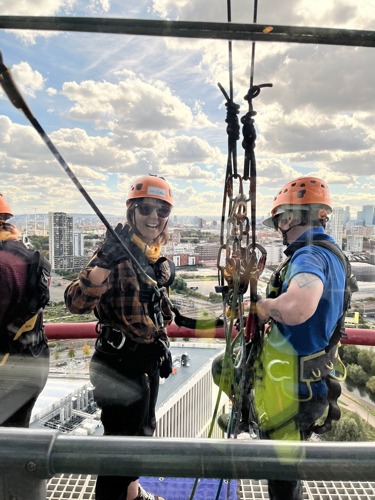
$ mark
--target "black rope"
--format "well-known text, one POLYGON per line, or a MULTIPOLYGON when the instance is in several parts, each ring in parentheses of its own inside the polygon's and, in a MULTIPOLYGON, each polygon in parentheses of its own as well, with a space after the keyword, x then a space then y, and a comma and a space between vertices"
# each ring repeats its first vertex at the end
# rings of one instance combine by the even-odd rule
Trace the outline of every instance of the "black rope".
MULTIPOLYGON (((251 58, 250 75, 250 89, 253 85, 254 77, 255 55, 255 41, 253 41, 252 44, 251 58)), ((254 0, 253 19, 253 24, 254 26, 257 22, 258 1, 259 0, 254 0)))
POLYGON ((240 137, 240 126, 238 117, 240 106, 233 102, 233 99, 226 92, 222 85, 219 82, 218 85, 226 100, 225 104, 227 111, 225 122, 227 123, 226 131, 228 136, 228 150, 226 170, 224 184, 224 188, 222 210, 221 220, 220 243, 222 246, 224 243, 224 228, 226 213, 226 205, 227 195, 232 196, 233 190, 233 178, 238 177, 237 164, 237 142, 240 137))
POLYGON ((251 234, 253 248, 256 243, 256 236, 255 232, 256 228, 256 171, 255 144, 257 138, 254 118, 257 113, 253 107, 253 99, 258 96, 262 87, 272 87, 272 84, 268 83, 250 87, 248 92, 244 98, 248 103, 249 111, 241 118, 241 122, 243 125, 242 130, 243 138, 242 145, 244 149, 244 169, 243 176, 244 180, 250 180, 250 194, 249 192, 251 207, 251 234))
MULTIPOLYGON (((229 73, 229 77, 230 99, 233 100, 233 67, 232 46, 232 41, 228 39, 228 59, 229 73)), ((231 23, 232 19, 231 18, 231 0, 227 0, 227 19, 228 23, 231 23)))

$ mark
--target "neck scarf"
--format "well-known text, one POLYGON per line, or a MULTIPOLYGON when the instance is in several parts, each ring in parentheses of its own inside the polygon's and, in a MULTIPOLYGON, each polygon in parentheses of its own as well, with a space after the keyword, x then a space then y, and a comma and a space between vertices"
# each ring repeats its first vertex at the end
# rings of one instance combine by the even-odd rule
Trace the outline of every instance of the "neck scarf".
POLYGON ((4 241, 11 240, 17 240, 20 234, 18 230, 12 225, 4 221, 0 220, 0 240, 4 241))
POLYGON ((134 233, 131 237, 131 241, 142 251, 143 251, 150 263, 155 263, 158 259, 160 255, 161 251, 161 247, 160 243, 154 243, 150 245, 146 244, 141 238, 134 233))

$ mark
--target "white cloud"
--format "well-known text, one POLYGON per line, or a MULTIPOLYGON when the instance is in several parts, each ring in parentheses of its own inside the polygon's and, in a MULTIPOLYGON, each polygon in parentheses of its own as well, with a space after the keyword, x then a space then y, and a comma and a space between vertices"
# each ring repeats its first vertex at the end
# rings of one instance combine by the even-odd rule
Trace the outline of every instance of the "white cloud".
POLYGON ((86 81, 80 83, 74 82, 66 82, 63 87, 63 94, 75 103, 69 112, 74 119, 95 121, 98 128, 110 128, 114 131, 128 127, 144 130, 172 130, 189 127, 192 123, 193 119, 192 111, 174 95, 166 85, 159 81, 147 82, 133 76, 122 80, 118 83, 86 81))
POLYGON ((75 4, 74 0, 24 0, 20 2, 9 2, 9 0, 0 0, 0 10, 3 15, 30 15, 31 13, 36 16, 41 15, 47 16, 56 14, 61 9, 65 7, 71 7, 75 4))
MULTIPOLYGON (((33 48, 15 43, 14 34, 2 31, 0 35, 0 43, 22 93, 32 98, 33 110, 68 163, 106 212, 124 211, 124 197, 130 180, 141 173, 160 173, 173 183, 176 194, 176 213, 220 214, 227 155, 226 113, 225 100, 218 87, 218 81, 229 91, 228 58, 228 41, 74 33, 56 33, 46 41, 43 37, 54 33, 21 33, 32 36, 33 48)), ((265 90, 253 101, 257 134, 256 150, 258 176, 257 213, 267 212, 275 191, 289 179, 308 173, 326 178, 330 182, 335 201, 346 199, 356 207, 373 199, 374 185, 375 103, 373 49, 314 45, 260 42, 256 44, 255 83, 273 82, 273 87, 265 90)), ((33 129, 25 124, 25 118, 10 106, 3 107, 4 95, 0 101, 1 113, 8 113, 9 117, 0 116, 0 167, 4 189, 18 182, 16 202, 28 207, 52 207, 57 201, 65 211, 88 210, 86 203, 33 129)), ((161 16, 173 19, 226 22, 226 2, 186 0, 113 0, 29 1, 8 3, 0 0, 0 12, 14 14, 58 15, 154 18, 161 16)), ((375 3, 364 0, 353 3, 348 0, 290 0, 287 6, 274 0, 262 0, 258 6, 258 23, 372 29, 372 21, 375 17, 375 3)), ((239 119, 246 113, 248 106, 244 99, 249 87, 251 43, 233 41, 233 81, 234 99, 240 106, 239 119)), ((232 22, 252 22, 252 6, 243 0, 232 2, 232 22)), ((238 141, 238 171, 243 169, 243 151, 238 141)))
POLYGON ((30 65, 26 62, 20 62, 19 64, 15 64, 12 68, 12 74, 15 82, 17 82, 17 86, 20 88, 21 92, 31 97, 35 97, 35 92, 43 90, 44 86, 44 79, 42 75, 39 71, 32 69, 30 65))

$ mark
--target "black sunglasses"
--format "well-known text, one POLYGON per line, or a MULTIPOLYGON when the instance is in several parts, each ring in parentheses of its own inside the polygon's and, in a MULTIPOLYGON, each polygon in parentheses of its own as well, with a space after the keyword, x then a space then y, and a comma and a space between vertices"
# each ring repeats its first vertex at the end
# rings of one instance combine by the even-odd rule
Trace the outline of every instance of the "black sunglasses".
POLYGON ((170 215, 172 208, 170 205, 156 205, 144 203, 139 203, 141 204, 135 204, 135 207, 138 208, 139 212, 142 216, 147 216, 151 215, 154 210, 156 210, 157 216, 161 218, 166 218, 170 215))

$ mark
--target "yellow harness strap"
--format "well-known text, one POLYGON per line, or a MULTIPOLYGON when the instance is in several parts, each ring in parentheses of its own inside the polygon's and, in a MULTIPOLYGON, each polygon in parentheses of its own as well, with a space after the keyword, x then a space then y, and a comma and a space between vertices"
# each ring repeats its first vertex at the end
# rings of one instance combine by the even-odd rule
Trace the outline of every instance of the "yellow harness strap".
MULTIPOLYGON (((38 313, 32 317, 24 323, 14 336, 13 341, 15 341, 19 339, 23 333, 32 330, 34 327, 38 317, 38 313)), ((8 359, 10 355, 10 353, 6 353, 3 357, 0 362, 0 367, 4 366, 8 359)))

